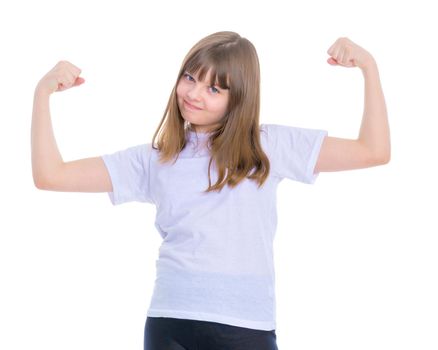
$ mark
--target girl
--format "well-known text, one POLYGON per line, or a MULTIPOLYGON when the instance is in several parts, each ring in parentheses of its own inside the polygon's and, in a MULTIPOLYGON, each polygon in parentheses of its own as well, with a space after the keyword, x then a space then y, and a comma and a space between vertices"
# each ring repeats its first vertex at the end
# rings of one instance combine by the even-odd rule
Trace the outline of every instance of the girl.
POLYGON ((376 63, 370 53, 346 38, 340 38, 328 49, 328 64, 361 68, 365 81, 365 109, 358 139, 343 139, 328 136, 327 131, 271 124, 259 124, 260 71, 257 53, 251 42, 233 32, 218 32, 203 38, 189 52, 183 61, 163 117, 150 143, 139 145, 99 157, 64 162, 57 148, 50 123, 49 100, 51 93, 84 84, 80 69, 66 61, 61 61, 41 79, 35 90, 32 126, 32 167, 35 186, 40 189, 60 191, 107 192, 113 205, 131 201, 147 202, 155 205, 157 210, 155 225, 163 240, 156 263, 157 276, 145 326, 145 349, 266 350, 277 349, 275 327, 275 276, 273 260, 273 243, 276 227, 276 188, 283 178, 312 184, 320 172, 363 168, 388 163, 390 156, 390 140, 386 109, 376 63))

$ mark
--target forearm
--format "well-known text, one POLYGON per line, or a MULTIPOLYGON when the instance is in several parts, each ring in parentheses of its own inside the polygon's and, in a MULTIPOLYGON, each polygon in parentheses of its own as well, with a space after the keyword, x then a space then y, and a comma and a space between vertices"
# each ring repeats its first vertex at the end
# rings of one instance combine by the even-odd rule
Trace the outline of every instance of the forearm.
POLYGON ((34 93, 34 97, 31 130, 31 148, 32 170, 34 182, 37 186, 47 181, 47 180, 63 162, 63 160, 57 146, 53 131, 50 114, 50 106, 49 101, 51 95, 40 90, 36 89, 34 93))
POLYGON ((386 107, 385 101, 381 85, 377 65, 374 60, 371 64, 362 70, 365 85, 364 110, 359 136, 359 141, 370 150, 371 154, 377 159, 386 162, 390 160, 390 133, 386 107))

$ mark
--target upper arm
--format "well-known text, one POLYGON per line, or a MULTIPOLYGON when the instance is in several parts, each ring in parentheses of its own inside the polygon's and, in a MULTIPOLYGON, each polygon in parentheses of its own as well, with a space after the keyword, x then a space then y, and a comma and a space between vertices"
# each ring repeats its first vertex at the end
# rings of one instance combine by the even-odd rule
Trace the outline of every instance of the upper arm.
POLYGON ((317 162, 315 166, 314 173, 358 169, 384 164, 388 162, 384 159, 380 158, 374 154, 358 140, 332 137, 326 136, 323 142, 317 162))
POLYGON ((73 192, 112 192, 112 182, 108 171, 101 156, 64 162, 52 176, 41 183, 38 187, 45 190, 73 192))

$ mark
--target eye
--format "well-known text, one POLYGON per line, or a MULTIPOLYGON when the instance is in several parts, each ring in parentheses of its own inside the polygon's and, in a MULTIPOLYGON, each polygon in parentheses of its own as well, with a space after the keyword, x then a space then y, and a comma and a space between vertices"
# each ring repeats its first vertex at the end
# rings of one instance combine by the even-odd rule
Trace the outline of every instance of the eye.
POLYGON ((219 93, 219 90, 213 86, 210 87, 212 91, 214 94, 219 93))
POLYGON ((188 80, 190 81, 194 81, 194 79, 190 74, 186 73, 184 73, 184 77, 188 80))

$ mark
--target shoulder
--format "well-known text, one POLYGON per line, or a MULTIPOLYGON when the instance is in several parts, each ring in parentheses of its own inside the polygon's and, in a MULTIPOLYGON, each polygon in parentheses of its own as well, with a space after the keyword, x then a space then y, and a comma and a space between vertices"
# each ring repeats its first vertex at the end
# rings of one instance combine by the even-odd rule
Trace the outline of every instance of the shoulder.
POLYGON ((272 156, 274 152, 279 135, 280 131, 278 130, 283 126, 276 124, 260 124, 259 128, 260 132, 260 141, 264 150, 267 152, 268 156, 272 156))
POLYGON ((291 132, 296 131, 297 128, 291 126, 287 126, 278 124, 261 124, 259 128, 260 130, 260 134, 261 138, 266 140, 267 142, 272 143, 276 141, 278 137, 287 132, 291 132))
POLYGON ((326 130, 313 128, 307 128, 294 126, 275 124, 261 124, 260 127, 261 135, 264 134, 268 137, 272 138, 277 137, 287 136, 291 137, 308 136, 314 136, 320 134, 326 134, 327 132, 326 130))
POLYGON ((278 152, 284 149, 287 152, 293 151, 300 152, 307 152, 322 143, 322 140, 328 135, 327 131, 322 129, 308 128, 275 124, 262 124, 260 126, 262 142, 265 142, 268 147, 273 151, 278 152))
POLYGON ((267 124, 263 123, 265 124, 260 124, 259 128, 260 132, 260 135, 263 137, 267 137, 271 134, 273 134, 277 131, 275 130, 281 125, 273 124, 267 124))
POLYGON ((264 134, 267 136, 276 134, 284 132, 290 132, 302 130, 302 131, 306 130, 306 129, 298 127, 285 125, 277 124, 273 124, 269 123, 271 124, 260 124, 260 129, 261 135, 264 134))
POLYGON ((143 164, 149 162, 153 150, 150 143, 144 143, 142 144, 138 144, 120 149, 112 153, 104 155, 107 158, 111 158, 117 161, 122 162, 128 162, 133 164, 135 163, 139 164, 143 164))

